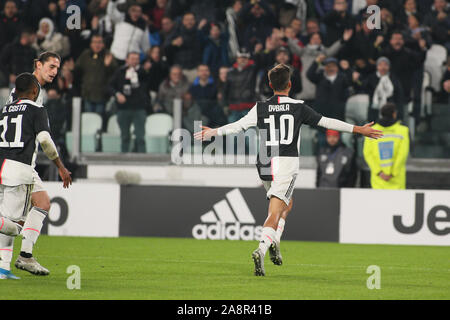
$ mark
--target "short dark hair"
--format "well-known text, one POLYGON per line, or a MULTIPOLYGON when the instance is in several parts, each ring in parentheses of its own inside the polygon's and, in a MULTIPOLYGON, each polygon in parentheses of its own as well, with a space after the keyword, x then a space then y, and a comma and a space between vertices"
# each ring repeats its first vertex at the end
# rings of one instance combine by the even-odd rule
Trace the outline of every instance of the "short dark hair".
POLYGON ((380 111, 382 118, 393 119, 393 116, 394 114, 397 110, 396 105, 393 103, 389 102, 382 106, 382 107, 380 111))
POLYGON ((37 79, 30 73, 23 73, 19 75, 18 75, 15 82, 15 88, 16 94, 19 98, 21 93, 22 94, 30 93, 35 86, 39 89, 39 87, 37 83, 37 79))
POLYGON ((278 65, 271 69, 268 74, 269 80, 271 84, 274 91, 281 91, 287 89, 289 84, 291 74, 291 70, 290 67, 284 64, 278 64, 278 65))
POLYGON ((34 66, 36 69, 37 62, 41 62, 43 64, 49 60, 51 58, 55 58, 59 60, 61 62, 62 60, 60 56, 60 55, 55 52, 49 51, 47 51, 40 54, 37 59, 34 60, 34 66))

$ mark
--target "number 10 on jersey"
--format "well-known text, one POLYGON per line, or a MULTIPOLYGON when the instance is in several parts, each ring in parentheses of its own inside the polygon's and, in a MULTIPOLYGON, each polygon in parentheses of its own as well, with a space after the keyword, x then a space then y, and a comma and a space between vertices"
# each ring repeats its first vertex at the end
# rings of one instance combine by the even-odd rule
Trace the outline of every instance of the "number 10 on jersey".
POLYGON ((267 118, 264 119, 264 123, 267 123, 269 126, 269 138, 266 142, 266 146, 277 146, 280 144, 288 145, 292 143, 293 139, 294 129, 294 119, 293 115, 289 114, 284 114, 279 117, 279 128, 280 138, 281 139, 277 140, 276 127, 276 120, 275 115, 271 115, 267 118))

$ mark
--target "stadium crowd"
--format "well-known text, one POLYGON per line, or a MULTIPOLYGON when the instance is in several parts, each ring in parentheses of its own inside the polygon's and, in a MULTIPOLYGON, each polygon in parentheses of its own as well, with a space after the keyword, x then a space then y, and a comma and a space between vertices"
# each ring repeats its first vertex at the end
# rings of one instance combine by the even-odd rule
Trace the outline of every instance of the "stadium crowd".
MULTIPOLYGON (((292 66, 292 97, 303 100, 325 116, 348 120, 347 101, 350 96, 361 93, 369 95, 369 113, 357 122, 377 121, 380 108, 387 102, 394 102, 399 112, 398 118, 404 120, 408 113, 407 104, 413 102, 411 114, 418 126, 421 122, 422 85, 426 52, 435 44, 450 51, 450 4, 443 0, 147 0, 0 0, 0 88, 12 87, 17 74, 33 70, 33 60, 39 53, 49 50, 56 52, 63 58, 58 78, 47 89, 47 106, 55 140, 64 143, 65 133, 70 125, 71 97, 79 95, 83 98, 83 111, 102 115, 104 131, 109 117, 115 113, 123 136, 128 135, 122 142, 122 151, 129 151, 130 126, 134 125, 135 145, 130 148, 137 152, 144 152, 145 117, 154 113, 173 113, 173 98, 181 98, 183 102, 183 126, 193 132, 193 120, 201 120, 209 126, 219 126, 239 119, 247 113, 257 100, 272 96, 272 92, 268 84, 267 71, 279 62, 292 66), (67 22, 72 13, 66 9, 75 4, 81 9, 81 29, 69 29, 67 22), (381 28, 371 28, 373 18, 366 8, 372 5, 379 5, 381 28)), ((439 89, 432 98, 436 101, 449 104, 450 80, 450 62, 448 60, 439 89)))

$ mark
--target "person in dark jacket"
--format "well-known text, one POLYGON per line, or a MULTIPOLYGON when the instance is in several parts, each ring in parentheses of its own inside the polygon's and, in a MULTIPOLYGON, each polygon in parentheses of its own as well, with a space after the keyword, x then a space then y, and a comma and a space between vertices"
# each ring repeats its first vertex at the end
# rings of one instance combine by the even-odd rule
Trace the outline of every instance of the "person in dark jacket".
POLYGON ((189 90, 194 100, 201 110, 202 114, 208 118, 210 126, 221 126, 227 124, 226 118, 224 114, 222 109, 217 102, 217 87, 213 77, 211 77, 209 68, 206 64, 201 64, 197 67, 198 77, 194 81, 189 90))
POLYGON ((308 70, 307 75, 311 82, 316 83, 316 95, 314 105, 314 109, 318 112, 327 117, 335 118, 344 121, 345 117, 345 106, 348 96, 348 90, 351 84, 349 77, 346 73, 339 71, 338 64, 338 60, 334 58, 327 58, 323 55, 320 55, 308 70), (324 66, 324 70, 317 71, 323 61, 324 66))
POLYGON ((250 60, 250 54, 246 48, 241 48, 237 55, 237 60, 232 69, 227 73, 227 79, 224 90, 224 98, 229 106, 229 111, 228 120, 230 123, 238 120, 247 114, 254 105, 256 100, 256 78, 258 70, 253 60, 250 60))
POLYGON ((191 83, 196 78, 196 66, 200 63, 202 50, 200 32, 196 26, 196 20, 193 13, 188 12, 183 15, 182 24, 177 31, 172 34, 170 40, 169 38, 170 44, 165 49, 166 54, 172 59, 171 64, 176 64, 181 66, 185 75, 191 83))
POLYGON ((0 15, 0 48, 4 47, 8 44, 13 42, 18 35, 19 37, 21 30, 22 32, 23 25, 22 21, 18 13, 16 2, 12 0, 6 1, 4 6, 3 11, 0 15))
POLYGON ((138 152, 145 152, 145 124, 150 98, 148 94, 148 79, 150 67, 150 63, 146 62, 142 68, 139 64, 139 53, 132 52, 127 55, 126 61, 126 65, 118 69, 115 73, 110 84, 110 92, 116 97, 117 103, 117 119, 121 132, 121 138, 122 142, 121 146, 122 152, 129 152, 130 148, 131 132, 130 133, 131 124, 134 124, 134 133, 136 137, 136 146, 135 150, 138 152))
POLYGON ((440 44, 446 47, 449 52, 450 50, 450 12, 450 4, 444 0, 434 0, 433 10, 426 15, 424 19, 424 24, 431 29, 431 35, 434 43, 440 44))
POLYGON ((423 80, 424 64, 426 56, 427 48, 426 40, 420 37, 416 40, 418 44, 416 48, 406 47, 405 44, 403 34, 397 31, 392 34, 388 45, 381 52, 380 56, 385 56, 390 60, 392 73, 393 73, 399 78, 404 94, 404 102, 407 103, 413 99, 413 114, 417 121, 420 116, 420 112, 422 85, 423 80))
POLYGON ((108 84, 117 66, 116 62, 113 58, 112 53, 105 53, 103 38, 99 35, 95 35, 91 39, 90 49, 86 49, 81 55, 76 62, 74 72, 75 76, 80 80, 81 86, 81 95, 83 99, 85 108, 83 109, 88 112, 95 112, 101 115, 103 115, 108 96, 108 84))
POLYGON ((11 85, 14 85, 15 81, 16 75, 20 74, 24 72, 33 72, 33 61, 37 56, 37 52, 32 46, 32 33, 27 30, 23 30, 20 35, 20 38, 16 41, 5 46, 0 54, 0 65, 4 74, 11 85))
POLYGON ((343 144, 340 139, 340 132, 332 130, 326 130, 326 141, 327 143, 325 147, 320 149, 317 158, 317 177, 316 184, 318 188, 336 188, 353 187, 355 182, 356 175, 356 171, 354 157, 354 152, 343 144))
POLYGON ((158 46, 154 46, 149 50, 148 55, 146 60, 150 62, 151 64, 149 80, 149 90, 153 91, 153 92, 157 93, 160 85, 168 75, 169 71, 169 67, 165 59, 161 54, 161 48, 158 46))
POLYGON ((356 19, 347 11, 348 5, 346 0, 335 0, 334 3, 333 10, 325 15, 322 22, 326 25, 327 31, 327 35, 325 39, 325 45, 329 46, 338 40, 342 38, 344 31, 348 29, 354 29, 356 23, 356 19))
MULTIPOLYGON (((302 91, 302 84, 299 70, 290 65, 291 58, 289 50, 285 47, 279 47, 276 52, 276 61, 275 65, 279 64, 283 64, 288 65, 291 69, 291 81, 292 85, 289 94, 290 97, 295 99, 297 95, 302 91)), ((269 80, 267 75, 269 70, 275 66, 271 66, 264 74, 260 82, 260 92, 265 98, 269 98, 273 95, 273 91, 269 85, 269 80)))
POLYGON ((202 60, 203 64, 208 65, 213 75, 216 76, 221 66, 228 66, 230 65, 228 53, 228 35, 225 33, 221 33, 220 26, 216 24, 210 24, 209 36, 205 40, 205 46, 203 50, 203 56, 202 60))
POLYGON ((257 43, 264 43, 266 38, 271 35, 272 29, 275 25, 276 21, 275 15, 271 7, 267 4, 265 0, 255 0, 245 4, 239 14, 239 18, 243 25, 242 29, 238 36, 243 47, 245 47, 252 51, 257 43))

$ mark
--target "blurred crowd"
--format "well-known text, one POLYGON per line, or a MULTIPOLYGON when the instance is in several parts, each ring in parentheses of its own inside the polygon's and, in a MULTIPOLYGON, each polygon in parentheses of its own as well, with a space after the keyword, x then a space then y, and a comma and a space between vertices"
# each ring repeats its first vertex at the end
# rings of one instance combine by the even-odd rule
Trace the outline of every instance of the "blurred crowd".
MULTIPOLYGON (((267 80, 267 71, 279 62, 292 67, 292 97, 301 99, 326 116, 347 120, 346 105, 349 96, 361 93, 369 95, 369 110, 360 122, 377 120, 381 106, 388 102, 395 102, 400 120, 410 115, 420 124, 424 65, 428 50, 435 44, 450 51, 450 4, 443 0, 170 0, 0 0, 0 87, 12 87, 17 74, 32 70, 34 58, 41 52, 50 50, 59 53, 63 59, 59 76, 47 90, 47 104, 57 111, 50 117, 69 120, 71 97, 79 94, 83 99, 83 111, 101 114, 105 129, 109 116, 116 114, 121 131, 129 130, 133 123, 136 142, 133 151, 145 152, 142 138, 145 133, 145 117, 154 113, 173 113, 173 98, 183 99, 183 127, 193 132, 193 120, 202 120, 205 125, 218 126, 241 119, 257 101, 273 95, 267 80), (81 9, 80 29, 69 29, 67 22, 73 12, 66 9, 75 4, 81 9), (372 28, 374 17, 366 9, 373 4, 380 8, 380 29, 372 28), (412 103, 410 111, 405 107, 412 103)), ((432 96, 437 102, 449 103, 450 81, 450 61, 448 61, 439 90, 432 96)), ((54 134, 64 136, 65 127, 60 119, 54 134)))

